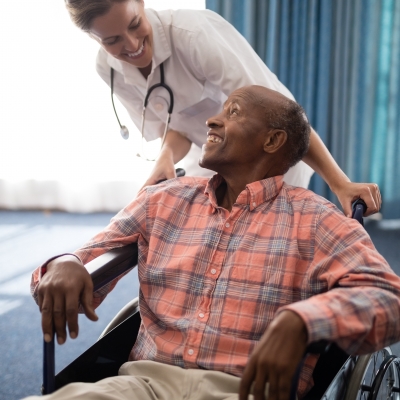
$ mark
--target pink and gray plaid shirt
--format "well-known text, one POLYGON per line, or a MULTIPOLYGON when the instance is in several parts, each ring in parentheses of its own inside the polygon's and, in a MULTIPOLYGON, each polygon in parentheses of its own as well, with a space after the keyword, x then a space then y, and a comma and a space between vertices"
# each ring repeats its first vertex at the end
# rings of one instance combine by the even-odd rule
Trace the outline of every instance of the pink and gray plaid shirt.
MULTIPOLYGON (((249 184, 240 194, 230 213, 217 205, 215 190, 223 179, 217 175, 212 179, 184 177, 144 189, 135 200, 113 218, 108 226, 75 254, 85 263, 113 248, 138 241, 139 250, 140 308, 142 319, 140 333, 131 353, 131 360, 147 359, 188 368, 204 368, 241 376, 252 350, 276 314, 285 309, 293 310, 303 318, 307 326, 309 342, 324 339, 332 340, 349 353, 371 352, 387 344, 400 340, 400 280, 376 251, 368 235, 358 222, 345 217, 335 206, 310 191, 286 185, 280 176, 249 184)), ((315 357, 307 360, 303 369, 298 393, 301 398, 312 384, 312 371, 316 361, 315 357)), ((114 286, 116 281, 94 296, 97 306, 114 286)), ((39 268, 33 274, 32 288, 34 293, 39 279, 39 268)))

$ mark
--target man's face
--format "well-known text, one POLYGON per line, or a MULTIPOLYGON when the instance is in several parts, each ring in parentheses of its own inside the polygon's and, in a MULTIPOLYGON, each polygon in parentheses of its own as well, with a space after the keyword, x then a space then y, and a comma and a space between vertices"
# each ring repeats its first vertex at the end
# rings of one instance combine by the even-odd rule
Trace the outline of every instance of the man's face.
MULTIPOLYGON (((211 118, 206 122, 209 129, 207 133, 207 141, 202 148, 202 153, 199 163, 201 167, 208 168, 215 171, 220 172, 224 171, 224 166, 236 167, 242 165, 247 168, 251 167, 258 160, 260 156, 265 156, 263 149, 263 145, 265 137, 262 133, 268 130, 265 114, 265 105, 270 102, 262 96, 260 96, 258 87, 246 87, 235 91, 230 95, 225 103, 221 113, 211 118)), ((268 93, 263 90, 262 94, 268 93)))

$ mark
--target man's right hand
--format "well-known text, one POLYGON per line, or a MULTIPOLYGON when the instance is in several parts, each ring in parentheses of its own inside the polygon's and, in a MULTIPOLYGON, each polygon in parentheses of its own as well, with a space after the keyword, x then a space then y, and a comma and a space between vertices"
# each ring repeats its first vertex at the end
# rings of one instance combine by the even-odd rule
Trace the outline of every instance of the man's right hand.
POLYGON ((51 261, 47 266, 47 270, 40 282, 38 288, 38 302, 42 318, 42 328, 45 342, 50 342, 53 336, 53 325, 56 333, 58 343, 63 344, 66 340, 66 325, 68 325, 69 334, 72 339, 78 337, 78 311, 79 303, 82 305, 86 316, 92 321, 96 321, 98 318, 92 306, 93 294, 93 284, 89 274, 81 262, 75 257, 71 255, 65 255, 51 261))

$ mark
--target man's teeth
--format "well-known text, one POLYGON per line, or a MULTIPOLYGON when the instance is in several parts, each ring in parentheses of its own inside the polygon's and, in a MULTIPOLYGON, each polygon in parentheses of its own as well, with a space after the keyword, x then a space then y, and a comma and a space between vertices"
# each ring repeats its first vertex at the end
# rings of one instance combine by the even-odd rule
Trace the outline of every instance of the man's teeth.
POLYGON ((142 45, 136 52, 132 53, 128 53, 126 54, 130 57, 134 57, 137 56, 142 52, 144 47, 144 42, 142 45))
POLYGON ((221 143, 223 141, 220 137, 212 135, 210 135, 207 137, 207 141, 209 142, 216 143, 221 143))

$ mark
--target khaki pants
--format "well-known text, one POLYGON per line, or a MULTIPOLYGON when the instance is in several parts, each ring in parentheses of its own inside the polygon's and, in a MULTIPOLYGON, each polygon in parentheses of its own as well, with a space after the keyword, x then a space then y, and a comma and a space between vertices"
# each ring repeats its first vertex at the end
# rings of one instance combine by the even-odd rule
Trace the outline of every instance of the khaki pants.
MULTIPOLYGON (((96 383, 73 383, 66 386, 51 395, 43 396, 34 396, 26 398, 26 400, 48 400, 52 399, 63 400, 77 399, 92 400, 192 400, 237 400, 240 382, 240 378, 220 372, 214 371, 191 369, 183 369, 179 367, 148 361, 126 362, 120 369, 118 376, 104 379, 96 383)), ((248 397, 253 400, 253 395, 248 397)))

